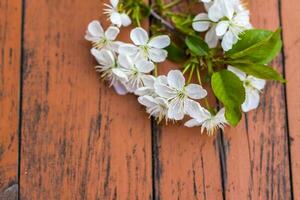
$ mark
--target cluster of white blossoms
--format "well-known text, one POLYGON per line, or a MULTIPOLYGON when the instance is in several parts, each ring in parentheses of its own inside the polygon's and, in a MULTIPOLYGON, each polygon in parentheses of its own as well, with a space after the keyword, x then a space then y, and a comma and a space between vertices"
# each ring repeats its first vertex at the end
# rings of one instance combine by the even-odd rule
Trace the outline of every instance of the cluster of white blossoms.
MULTIPOLYGON (((143 28, 138 27, 131 30, 130 37, 132 43, 127 43, 116 40, 120 31, 120 27, 130 25, 131 21, 128 15, 118 11, 118 0, 110 0, 111 5, 106 4, 105 12, 112 23, 105 31, 100 22, 95 20, 88 25, 85 38, 93 44, 91 52, 99 64, 96 69, 107 82, 112 86, 119 95, 124 95, 128 93, 132 93, 138 96, 138 102, 146 107, 146 111, 159 122, 163 120, 170 121, 176 121, 184 119, 186 115, 192 118, 184 124, 188 127, 202 126, 201 131, 206 130, 208 134, 213 134, 217 128, 223 128, 228 123, 225 118, 225 108, 214 114, 200 105, 199 101, 207 96, 207 92, 200 84, 187 84, 184 76, 182 72, 178 70, 171 70, 167 75, 153 76, 153 72, 157 66, 157 64, 165 61, 168 53, 164 48, 168 47, 171 42, 169 36, 165 35, 161 35, 153 37, 149 37, 148 33, 143 28)), ((221 38, 224 51, 230 50, 234 44, 238 41, 240 33, 252 27, 249 21, 249 13, 238 0, 202 0, 207 10, 207 13, 202 13, 196 16, 193 23, 193 28, 200 32, 208 30, 205 40, 211 48, 216 46, 221 38)), ((247 112, 257 107, 259 102, 259 96, 260 90, 264 88, 265 81, 252 76, 248 76, 243 72, 229 65, 228 69, 239 77, 244 84, 246 95, 246 100, 242 106, 242 111, 247 112)))
MULTIPOLYGON (((196 16, 193 21, 192 25, 194 30, 199 32, 203 32, 207 31, 205 38, 206 43, 208 44, 211 49, 217 46, 219 40, 222 40, 221 45, 224 51, 228 51, 238 42, 240 34, 242 34, 244 31, 252 28, 250 21, 249 12, 240 0, 199 0, 204 3, 207 13, 201 13, 196 16)), ((252 76, 248 76, 243 72, 237 69, 232 66, 228 66, 228 70, 232 72, 237 75, 244 84, 246 95, 246 99, 242 106, 243 113, 255 109, 258 107, 260 98, 259 94, 265 86, 266 81, 252 76)))
POLYGON ((234 44, 238 41, 240 34, 246 30, 252 28, 249 18, 249 12, 243 5, 239 0, 200 0, 204 3, 207 13, 201 13, 196 16, 193 21, 193 29, 199 32, 203 32, 207 31, 205 38, 205 40, 211 49, 217 46, 219 40, 222 40, 221 47, 226 51, 230 50, 234 44))

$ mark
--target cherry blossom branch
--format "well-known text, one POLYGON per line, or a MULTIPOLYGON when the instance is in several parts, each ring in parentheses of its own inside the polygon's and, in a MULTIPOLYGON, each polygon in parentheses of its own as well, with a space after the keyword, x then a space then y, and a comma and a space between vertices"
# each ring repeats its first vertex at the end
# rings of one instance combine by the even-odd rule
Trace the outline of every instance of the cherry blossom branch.
POLYGON ((152 9, 151 9, 150 13, 152 14, 150 15, 159 21, 167 28, 173 31, 175 30, 175 28, 171 23, 167 21, 163 18, 157 13, 152 9))

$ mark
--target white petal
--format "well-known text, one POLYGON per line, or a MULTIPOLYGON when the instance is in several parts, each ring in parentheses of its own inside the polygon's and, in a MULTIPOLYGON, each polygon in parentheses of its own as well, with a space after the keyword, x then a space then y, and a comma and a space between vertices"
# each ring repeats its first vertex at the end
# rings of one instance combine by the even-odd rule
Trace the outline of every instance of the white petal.
POLYGON ((219 39, 217 35, 216 34, 216 26, 214 26, 206 33, 205 38, 205 40, 209 47, 211 48, 215 48, 217 46, 219 39))
POLYGON ((234 8, 233 3, 227 0, 223 0, 223 7, 222 9, 224 13, 224 17, 225 16, 230 19, 232 19, 233 16, 235 11, 234 12, 234 8))
POLYGON ((111 42, 111 47, 114 52, 119 53, 119 48, 120 46, 126 44, 124 42, 118 41, 115 41, 111 42))
POLYGON ((246 99, 244 103, 242 105, 242 110, 245 112, 249 112, 249 111, 257 108, 259 104, 260 99, 259 92, 258 90, 251 88, 246 88, 246 99))
POLYGON ((135 46, 131 44, 124 44, 120 46, 118 50, 119 54, 126 55, 134 55, 138 53, 139 49, 135 46))
POLYGON ((230 66, 229 65, 227 69, 232 72, 237 76, 238 76, 241 81, 245 81, 246 77, 246 74, 242 71, 234 67, 230 66))
POLYGON ((210 7, 211 7, 213 2, 209 0, 206 4, 206 2, 204 3, 204 7, 206 11, 209 11, 210 7))
POLYGON ((169 106, 168 114, 168 118, 176 120, 182 120, 184 118, 184 114, 185 114, 183 102, 178 98, 177 98, 173 100, 172 100, 169 106))
POLYGON ((168 83, 167 77, 165 75, 162 75, 158 76, 155 82, 155 83, 167 85, 168 83))
POLYGON ((139 87, 141 88, 137 88, 134 93, 135 95, 140 96, 151 95, 152 90, 147 87, 139 87))
POLYGON ((112 12, 110 16, 110 21, 111 19, 112 24, 117 25, 119 28, 122 24, 122 21, 120 13, 116 12, 112 12))
POLYGON ((156 97, 155 99, 156 103, 165 107, 166 108, 168 108, 168 101, 167 103, 166 99, 160 97, 156 97))
POLYGON ((142 96, 138 98, 138 102, 143 105, 147 107, 152 107, 156 105, 154 98, 150 96, 142 96))
POLYGON ((177 94, 176 91, 173 90, 167 86, 162 84, 154 84, 155 91, 159 96, 167 99, 171 99, 175 97, 176 97, 177 94))
POLYGON ((230 51, 228 50, 232 49, 232 47, 234 43, 235 40, 236 42, 236 38, 234 34, 230 31, 228 31, 224 36, 222 40, 222 44, 221 42, 222 47, 224 50, 225 51, 230 51))
POLYGON ((229 27, 229 21, 222 21, 218 23, 216 27, 216 35, 219 36, 223 36, 227 31, 229 27))
POLYGON ((132 23, 131 20, 127 14, 123 13, 119 16, 121 16, 121 21, 123 26, 127 27, 128 26, 132 23))
POLYGON ((115 8, 118 6, 119 2, 119 0, 110 0, 111 5, 115 8))
POLYGON ((136 61, 135 65, 139 72, 146 73, 150 73, 154 68, 154 64, 152 62, 144 60, 140 60, 136 61))
POLYGON ((127 89, 126 88, 123 83, 119 82, 117 82, 113 85, 114 87, 114 88, 117 93, 117 94, 122 95, 124 95, 128 93, 127 89))
POLYGON ((171 70, 168 74, 167 76, 168 84, 172 87, 176 89, 181 91, 184 88, 185 84, 185 79, 181 71, 177 70, 171 70))
POLYGON ((112 26, 110 26, 105 32, 105 36, 107 39, 112 41, 115 40, 118 35, 120 31, 119 28, 112 26))
POLYGON ((222 10, 221 6, 220 8, 220 3, 218 1, 214 1, 213 5, 209 8, 208 16, 210 20, 214 21, 215 22, 219 21, 222 17, 224 17, 222 10))
POLYGON ((95 20, 91 22, 88 26, 88 32, 93 36, 101 37, 105 34, 104 33, 103 29, 99 21, 97 21, 95 20))
POLYGON ((257 78, 252 76, 248 76, 248 78, 246 79, 250 80, 252 86, 256 88, 257 90, 261 90, 265 87, 266 83, 266 81, 262 79, 257 78))
POLYGON ((166 60, 168 53, 166 50, 158 49, 154 48, 150 48, 148 51, 149 55, 149 59, 153 61, 154 62, 158 63, 163 62, 166 60))
POLYGON ((188 84, 190 85, 186 86, 186 92, 188 96, 189 97, 193 99, 201 99, 207 96, 207 91, 204 89, 203 89, 201 85, 193 84, 188 84))
POLYGON ((200 122, 202 122, 210 118, 211 118, 211 116, 210 112, 202 107, 201 106, 198 102, 191 100, 187 99, 186 101, 185 99, 185 112, 191 117, 196 119, 200 122))
POLYGON ((150 75, 145 75, 143 78, 143 82, 145 86, 149 87, 154 88, 154 84, 156 80, 156 78, 154 76, 150 75))
POLYGON ((199 14, 194 18, 192 26, 193 26, 193 29, 199 32, 202 32, 208 30, 208 27, 209 29, 211 23, 209 19, 207 14, 205 13, 201 13, 199 14))
POLYGON ((171 41, 170 42, 170 37, 166 35, 160 35, 162 36, 158 36, 153 38, 149 41, 148 46, 160 49, 164 48, 170 45, 171 41))
POLYGON ((123 71, 118 68, 113 68, 112 71, 113 72, 115 76, 117 76, 119 80, 123 82, 127 82, 128 81, 128 77, 127 76, 123 71))
POLYGON ((132 68, 134 64, 129 56, 127 55, 120 54, 118 57, 118 62, 120 66, 127 69, 131 69, 132 68))
POLYGON ((142 28, 138 27, 138 28, 133 29, 130 34, 130 37, 134 44, 139 46, 142 45, 146 45, 149 40, 148 33, 142 28))
POLYGON ((225 108, 220 109, 219 111, 215 117, 215 119, 216 117, 218 121, 222 123, 226 123, 227 124, 228 123, 225 117, 225 108))
POLYGON ((114 66, 115 62, 115 58, 113 53, 109 51, 104 49, 100 50, 100 51, 94 48, 92 50, 91 48, 91 53, 96 59, 100 65, 107 66, 114 66))
POLYGON ((184 124, 186 127, 187 127, 191 128, 197 126, 201 126, 202 123, 199 123, 196 119, 192 119, 188 121, 184 124))

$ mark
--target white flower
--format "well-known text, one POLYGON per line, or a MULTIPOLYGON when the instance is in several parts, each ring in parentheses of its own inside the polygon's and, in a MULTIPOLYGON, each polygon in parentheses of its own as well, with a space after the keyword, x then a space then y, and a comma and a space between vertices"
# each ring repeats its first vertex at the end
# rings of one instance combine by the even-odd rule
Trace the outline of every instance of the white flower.
POLYGON ((117 64, 115 58, 115 56, 111 51, 103 49, 102 50, 98 50, 94 48, 91 51, 92 54, 96 59, 100 65, 96 66, 96 70, 101 73, 101 77, 109 81, 110 82, 110 86, 114 86, 115 89, 118 94, 123 95, 127 93, 127 90, 123 82, 127 82, 128 80, 127 76, 117 64))
POLYGON ((120 31, 119 30, 117 27, 110 26, 104 33, 104 31, 99 21, 98 21, 95 20, 90 23, 89 22, 88 28, 86 32, 85 39, 92 42, 95 48, 99 49, 104 48, 110 50, 116 50, 118 47, 118 43, 114 41, 118 35, 120 31))
POLYGON ((170 45, 170 40, 169 36, 165 35, 157 36, 153 38, 149 39, 148 33, 142 28, 138 27, 138 28, 133 29, 130 34, 131 39, 135 45, 129 44, 121 45, 119 49, 119 53, 122 54, 126 54, 132 56, 138 56, 144 59, 152 61, 157 63, 165 61, 165 60, 167 56, 167 51, 162 48, 164 48, 170 45))
POLYGON ((139 88, 135 91, 135 95, 142 96, 146 95, 148 96, 157 97, 158 95, 156 94, 154 85, 157 84, 168 84, 167 81, 167 77, 163 75, 156 77, 155 77, 151 75, 148 75, 143 78, 143 80, 144 86, 139 88))
POLYGON ((213 0, 199 0, 204 3, 204 6, 207 11, 211 6, 213 4, 213 0))
POLYGON ((216 25, 209 19, 207 14, 205 13, 200 13, 194 18, 192 26, 195 31, 202 32, 209 30, 206 34, 205 36, 205 40, 209 47, 212 48, 216 47, 218 43, 219 38, 216 34, 216 25))
POLYGON ((131 20, 129 16, 125 13, 120 13, 118 10, 118 8, 119 0, 110 0, 110 4, 112 5, 106 4, 104 5, 108 8, 104 9, 104 13, 108 15, 110 19, 111 23, 119 27, 124 26, 129 26, 131 24, 131 20))
POLYGON ((206 128, 208 136, 209 135, 213 135, 216 131, 218 128, 223 129, 226 124, 228 124, 227 120, 225 118, 225 108, 222 108, 216 115, 212 115, 209 111, 202 107, 201 107, 199 103, 195 102, 193 102, 187 109, 187 113, 193 118, 192 119, 186 122, 184 126, 190 127, 201 126, 201 134, 206 128))
POLYGON ((182 73, 178 70, 171 70, 168 74, 167 76, 167 80, 168 84, 159 83, 155 84, 155 90, 157 94, 161 97, 166 98, 170 103, 168 113, 168 118, 176 120, 182 120, 186 112, 186 109, 193 100, 191 99, 200 99, 204 98, 207 94, 207 91, 202 88, 202 86, 195 84, 190 84, 186 86, 185 83, 185 79, 182 73))
POLYGON ((136 89, 138 90, 135 91, 135 95, 139 96, 150 95, 148 96, 153 96, 155 95, 154 84, 156 80, 156 78, 154 76, 150 75, 145 75, 143 79, 143 86, 136 89))
POLYGON ((245 9, 239 0, 216 0, 212 1, 202 1, 209 4, 209 6, 207 6, 208 14, 204 13, 201 13, 196 16, 193 21, 193 27, 195 31, 202 32, 209 30, 206 35, 205 40, 211 48, 216 47, 217 45, 218 39, 222 38, 222 48, 226 51, 230 50, 234 44, 238 41, 240 34, 246 30, 252 28, 249 18, 249 11, 245 9))
POLYGON ((167 116, 168 110, 168 102, 164 99, 160 97, 144 96, 142 96, 138 98, 139 103, 145 106, 146 108, 147 113, 156 118, 159 123, 163 118, 166 118, 166 122, 168 120, 167 116))
POLYGON ((216 30, 216 34, 218 37, 222 37, 222 48, 226 51, 230 50, 234 44, 238 41, 240 34, 246 30, 252 27, 250 23, 249 16, 249 11, 245 9, 241 9, 242 7, 241 2, 234 0, 229 1, 227 0, 215 0, 213 4, 209 9, 208 16, 212 21, 217 23, 216 30))
POLYGON ((259 95, 262 89, 265 87, 266 81, 249 75, 248 77, 244 72, 243 72, 238 69, 231 66, 228 66, 228 70, 232 72, 238 76, 243 83, 245 90, 246 94, 246 98, 244 103, 242 105, 242 110, 245 112, 249 112, 249 111, 257 108, 259 104, 260 99, 260 95, 259 95))
POLYGON ((135 90, 139 88, 144 86, 144 82, 147 77, 147 74, 151 72, 154 68, 154 64, 152 62, 138 58, 138 57, 133 58, 127 55, 122 55, 121 53, 118 57, 118 62, 121 67, 122 67, 123 71, 127 74, 128 78, 128 82, 126 84, 127 87, 130 92, 135 92, 135 90))
POLYGON ((222 48, 226 51, 230 50, 235 43, 239 40, 239 35, 246 30, 251 28, 251 25, 249 21, 249 15, 248 11, 242 11, 244 12, 240 12, 235 15, 230 19, 219 22, 216 28, 216 35, 220 37, 223 36, 222 43, 222 48))

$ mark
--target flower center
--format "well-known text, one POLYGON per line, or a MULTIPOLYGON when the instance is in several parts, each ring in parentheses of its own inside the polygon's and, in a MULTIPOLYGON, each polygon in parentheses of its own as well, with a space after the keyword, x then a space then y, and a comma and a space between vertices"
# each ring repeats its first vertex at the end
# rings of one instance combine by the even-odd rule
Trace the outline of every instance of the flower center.
POLYGON ((185 99, 186 95, 184 91, 179 91, 178 96, 181 100, 185 99))

